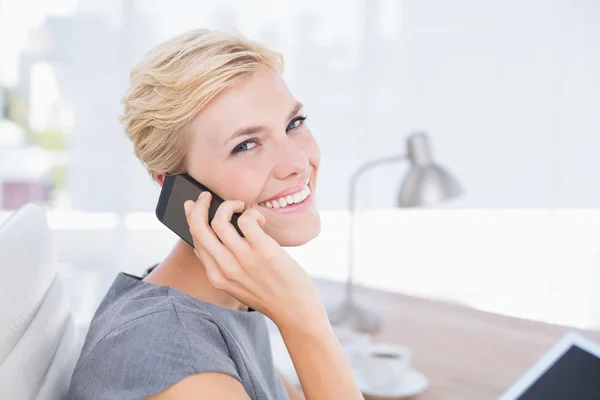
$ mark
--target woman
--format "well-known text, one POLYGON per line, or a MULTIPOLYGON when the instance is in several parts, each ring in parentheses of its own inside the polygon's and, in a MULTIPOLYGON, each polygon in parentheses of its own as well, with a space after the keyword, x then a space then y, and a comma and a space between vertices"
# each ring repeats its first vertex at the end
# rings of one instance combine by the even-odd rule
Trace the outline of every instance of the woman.
POLYGON ((156 47, 132 71, 122 119, 136 154, 156 181, 162 185, 166 173, 187 173, 225 199, 209 227, 207 211, 211 196, 206 191, 196 200, 183 203, 194 242, 194 248, 180 239, 165 260, 142 280, 122 273, 118 276, 94 316, 81 355, 74 372, 70 392, 74 399, 189 399, 255 400, 300 398, 291 385, 281 379, 274 369, 264 314, 278 326, 293 361, 305 396, 312 400, 362 399, 341 347, 332 330, 316 288, 301 267, 280 247, 302 245, 319 234, 320 222, 314 198, 321 153, 306 123, 302 104, 292 96, 281 76, 282 56, 244 38, 206 30, 197 30, 180 35, 156 47), (239 235, 229 221, 235 212, 243 213, 237 222, 245 237, 239 235))

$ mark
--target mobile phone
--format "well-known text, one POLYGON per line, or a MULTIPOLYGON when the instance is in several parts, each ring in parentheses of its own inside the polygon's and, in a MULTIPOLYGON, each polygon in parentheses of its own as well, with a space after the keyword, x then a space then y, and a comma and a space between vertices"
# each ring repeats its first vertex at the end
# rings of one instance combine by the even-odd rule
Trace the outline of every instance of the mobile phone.
MULTIPOLYGON (((205 186, 198 182, 189 175, 185 174, 167 174, 164 181, 158 201, 155 214, 159 221, 193 247, 193 240, 186 217, 184 207, 185 201, 190 200, 196 201, 201 193, 204 191, 210 192, 212 196, 209 211, 209 224, 213 219, 218 208, 224 200, 205 186)), ((240 213, 235 213, 232 218, 231 222, 239 234, 244 237, 237 223, 240 213)))

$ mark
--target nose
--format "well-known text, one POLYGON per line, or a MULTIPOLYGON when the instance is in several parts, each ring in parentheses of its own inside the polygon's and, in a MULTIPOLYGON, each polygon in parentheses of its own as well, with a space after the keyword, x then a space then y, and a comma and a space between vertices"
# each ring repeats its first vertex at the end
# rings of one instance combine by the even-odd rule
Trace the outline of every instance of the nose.
POLYGON ((283 180, 291 176, 303 174, 308 168, 308 158, 287 135, 279 144, 277 151, 277 160, 273 170, 275 178, 283 180))

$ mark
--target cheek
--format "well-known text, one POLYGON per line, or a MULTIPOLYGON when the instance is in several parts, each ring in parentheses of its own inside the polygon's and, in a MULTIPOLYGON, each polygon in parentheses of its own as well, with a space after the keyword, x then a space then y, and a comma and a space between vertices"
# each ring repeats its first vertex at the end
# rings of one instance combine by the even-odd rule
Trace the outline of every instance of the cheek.
POLYGON ((262 180, 258 180, 254 177, 247 177, 242 181, 238 182, 236 188, 237 198, 244 201, 245 205, 249 206, 257 201, 257 199, 261 192, 262 186, 262 180))
POLYGON ((321 152, 318 144, 311 133, 308 134, 305 146, 305 153, 307 157, 310 164, 316 169, 319 167, 321 160, 321 152))
POLYGON ((226 179, 220 179, 220 185, 223 189, 223 193, 227 196, 226 199, 231 199, 240 200, 244 202, 246 206, 250 206, 252 203, 256 202, 263 188, 265 180, 264 174, 249 168, 240 166, 236 171, 229 171, 231 172, 226 179))

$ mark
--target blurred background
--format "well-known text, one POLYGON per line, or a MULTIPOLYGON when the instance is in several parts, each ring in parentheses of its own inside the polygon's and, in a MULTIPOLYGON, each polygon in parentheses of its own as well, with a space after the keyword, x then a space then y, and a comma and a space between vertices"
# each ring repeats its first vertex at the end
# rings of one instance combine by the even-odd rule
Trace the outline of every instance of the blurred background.
POLYGON ((457 302, 493 312, 585 328, 600 328, 600 120, 600 3, 593 0, 359 0, 331 1, 65 0, 0 0, 0 220, 30 200, 44 204, 77 318, 88 320, 119 270, 139 274, 165 256, 177 238, 153 216, 159 190, 136 159, 118 121, 129 70, 153 45, 185 30, 201 27, 238 31, 285 54, 285 77, 294 94, 306 105, 310 125, 323 151, 318 200, 323 220, 323 235, 307 245, 289 250, 313 277, 343 281, 347 275, 348 187, 351 174, 363 161, 403 153, 405 138, 415 130, 427 131, 435 158, 458 178, 466 192, 458 199, 427 208, 394 209, 399 184, 408 167, 405 162, 371 171, 358 187, 359 224, 357 244, 356 283, 370 287, 457 302))

